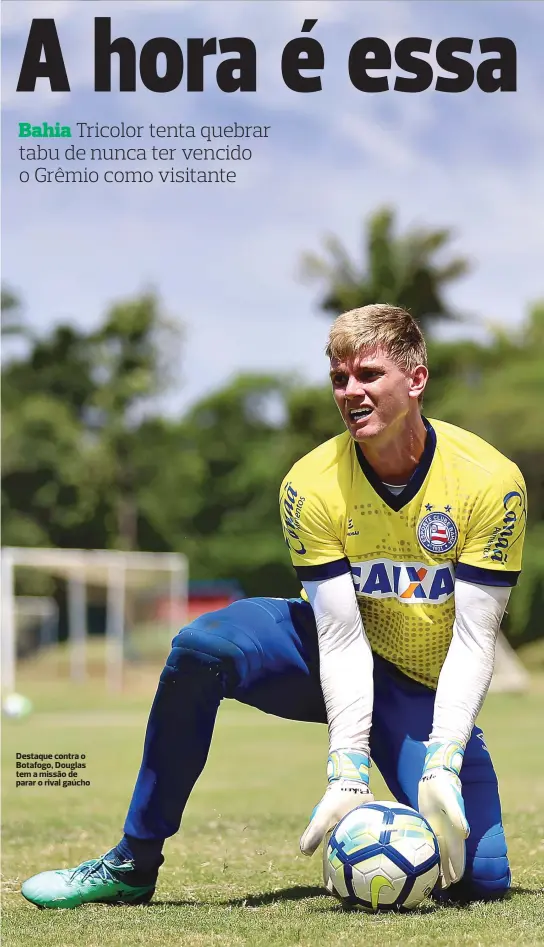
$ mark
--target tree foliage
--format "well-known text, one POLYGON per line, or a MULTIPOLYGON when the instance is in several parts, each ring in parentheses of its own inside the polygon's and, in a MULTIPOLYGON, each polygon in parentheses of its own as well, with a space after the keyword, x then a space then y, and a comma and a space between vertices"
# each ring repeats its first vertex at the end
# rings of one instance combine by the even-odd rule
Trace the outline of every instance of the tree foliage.
POLYGON ((46 543, 61 546, 99 548, 138 548, 136 486, 133 458, 137 450, 141 419, 138 415, 163 388, 167 358, 176 358, 172 327, 164 317, 153 294, 113 306, 97 330, 89 333, 72 325, 58 325, 45 338, 34 339, 27 354, 10 360, 3 372, 3 478, 4 536, 17 533, 12 524, 23 516, 28 525, 29 511, 36 527, 32 534, 46 543))
POLYGON ((1 331, 2 337, 11 336, 24 336, 28 334, 28 327, 25 325, 19 300, 15 293, 6 287, 2 287, 0 304, 1 314, 1 331))
POLYGON ((445 286, 469 272, 469 263, 465 257, 443 258, 452 237, 451 230, 415 228, 400 236, 395 235, 395 212, 390 208, 383 208, 371 216, 363 234, 363 259, 360 263, 352 261, 346 249, 336 236, 328 236, 324 241, 325 256, 310 253, 305 255, 302 262, 302 274, 306 279, 324 284, 325 289, 319 307, 333 317, 347 310, 378 302, 385 302, 407 308, 425 329, 437 318, 451 320, 457 317, 446 301, 444 295, 445 286))

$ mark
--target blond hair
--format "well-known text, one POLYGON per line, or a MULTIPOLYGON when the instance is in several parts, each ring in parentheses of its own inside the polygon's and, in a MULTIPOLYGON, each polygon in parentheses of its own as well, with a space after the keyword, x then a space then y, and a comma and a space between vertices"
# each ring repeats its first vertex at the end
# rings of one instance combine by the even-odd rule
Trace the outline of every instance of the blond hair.
POLYGON ((326 353, 330 359, 336 358, 342 360, 356 356, 360 350, 365 349, 372 351, 381 350, 405 370, 412 371, 419 365, 427 365, 427 353, 425 341, 417 323, 410 313, 401 308, 386 304, 373 304, 345 312, 336 318, 330 329, 326 353))

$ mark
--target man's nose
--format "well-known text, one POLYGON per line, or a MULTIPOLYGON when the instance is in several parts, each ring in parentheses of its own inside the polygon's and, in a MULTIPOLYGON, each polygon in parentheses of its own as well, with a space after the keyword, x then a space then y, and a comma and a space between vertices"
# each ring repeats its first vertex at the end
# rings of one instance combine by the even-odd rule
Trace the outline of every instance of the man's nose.
POLYGON ((364 384, 359 380, 353 376, 349 376, 346 386, 345 393, 346 391, 346 397, 363 396, 363 398, 365 393, 364 384))

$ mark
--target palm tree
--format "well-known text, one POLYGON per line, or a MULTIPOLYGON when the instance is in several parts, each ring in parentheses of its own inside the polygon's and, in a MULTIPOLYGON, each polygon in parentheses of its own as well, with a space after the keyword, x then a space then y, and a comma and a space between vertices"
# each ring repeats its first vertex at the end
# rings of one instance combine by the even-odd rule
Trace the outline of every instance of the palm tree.
POLYGON ((320 302, 320 308, 334 316, 350 309, 378 302, 401 306, 409 310, 425 329, 430 322, 440 318, 450 320, 460 318, 448 305, 443 296, 443 289, 446 284, 464 275, 469 269, 469 261, 461 256, 439 263, 435 259, 453 237, 449 229, 434 230, 415 228, 400 236, 394 234, 395 214, 391 208, 382 208, 370 217, 365 238, 365 260, 361 267, 354 263, 339 239, 332 235, 324 241, 326 255, 325 259, 313 253, 306 254, 302 261, 302 274, 306 279, 319 281, 325 284, 325 294, 320 302))

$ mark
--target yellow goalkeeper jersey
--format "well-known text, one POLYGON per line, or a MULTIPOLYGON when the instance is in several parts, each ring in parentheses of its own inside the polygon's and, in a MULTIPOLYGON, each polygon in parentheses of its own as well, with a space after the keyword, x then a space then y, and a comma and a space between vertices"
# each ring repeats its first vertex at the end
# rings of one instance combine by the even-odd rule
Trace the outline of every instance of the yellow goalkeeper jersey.
POLYGON ((351 571, 363 623, 373 651, 397 666, 407 676, 435 688, 451 639, 454 616, 454 578, 490 586, 515 586, 520 571, 527 505, 524 481, 518 467, 480 437, 445 422, 423 419, 427 429, 426 445, 419 464, 403 491, 395 496, 379 479, 348 431, 325 442, 293 465, 280 490, 280 507, 284 536, 300 581, 329 578, 351 571))

